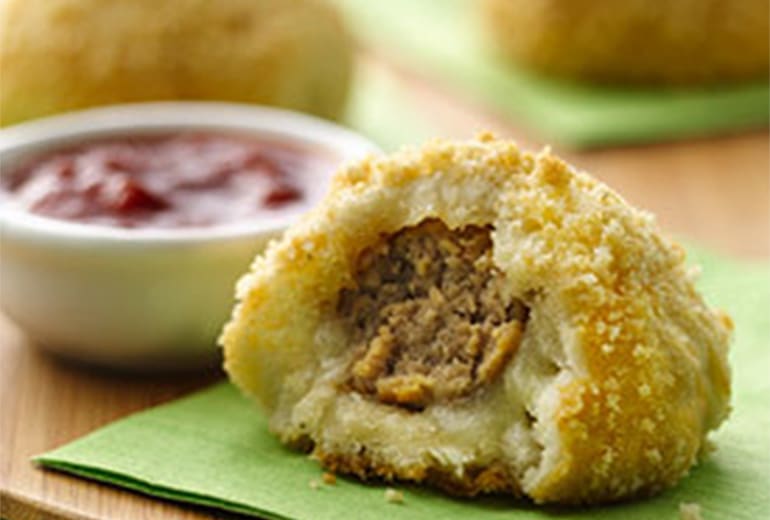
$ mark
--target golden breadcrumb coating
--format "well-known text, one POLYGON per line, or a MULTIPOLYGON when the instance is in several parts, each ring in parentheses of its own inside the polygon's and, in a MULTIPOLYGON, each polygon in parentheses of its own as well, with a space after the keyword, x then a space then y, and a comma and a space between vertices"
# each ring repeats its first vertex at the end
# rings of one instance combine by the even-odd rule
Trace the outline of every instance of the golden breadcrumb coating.
POLYGON ((469 142, 434 141, 419 149, 368 159, 340 170, 326 199, 258 258, 237 286, 238 303, 222 335, 226 369, 233 381, 269 413, 271 429, 286 443, 308 450, 330 471, 384 479, 423 482, 463 496, 494 492, 524 494, 541 503, 597 503, 653 494, 678 482, 694 464, 708 433, 726 418, 730 391, 727 351, 732 325, 727 315, 709 308, 695 289, 682 248, 660 235, 651 216, 633 208, 601 182, 575 170, 546 150, 536 155, 521 152, 514 144, 485 134, 469 142), (469 395, 432 401, 417 409, 400 406, 351 389, 348 382, 356 354, 347 317, 340 315, 340 297, 355 287, 362 255, 403 230, 437 219, 450 229, 490 229, 492 262, 505 281, 498 297, 522 303, 528 310, 516 349, 499 374, 469 395))
POLYGON ((352 44, 336 13, 320 0, 177 0, 170 2, 149 0, 7 0, 0 2, 0 68, 3 82, 0 91, 0 125, 6 125, 58 112, 113 103, 158 100, 222 100, 273 105, 333 118, 340 117, 347 94, 352 65, 352 44))
POLYGON ((498 47, 513 60, 533 69, 551 75, 598 82, 621 83, 703 84, 767 78, 770 67, 770 3, 765 0, 672 0, 665 2, 641 0, 542 0, 534 2, 523 0, 483 0, 483 13, 498 47))

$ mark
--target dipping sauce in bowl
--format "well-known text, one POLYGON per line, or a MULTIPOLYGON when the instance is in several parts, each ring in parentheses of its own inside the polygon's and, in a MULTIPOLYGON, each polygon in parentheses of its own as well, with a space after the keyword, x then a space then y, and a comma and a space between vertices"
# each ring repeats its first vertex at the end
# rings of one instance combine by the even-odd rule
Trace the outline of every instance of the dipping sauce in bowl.
POLYGON ((297 144, 226 133, 196 132, 101 139, 46 153, 25 162, 1 178, 2 200, 23 210, 43 216, 78 222, 125 228, 175 228, 221 226, 247 220, 276 218, 289 212, 302 212, 313 183, 311 173, 318 168, 331 168, 331 157, 324 157, 324 152, 297 144))
POLYGON ((99 366, 143 372, 190 370, 221 363, 217 338, 233 307, 233 288, 258 253, 323 198, 335 172, 344 163, 360 159, 379 150, 368 140, 332 123, 281 109, 211 102, 164 102, 101 107, 40 119, 0 130, 0 309, 28 335, 30 343, 62 356, 99 366))

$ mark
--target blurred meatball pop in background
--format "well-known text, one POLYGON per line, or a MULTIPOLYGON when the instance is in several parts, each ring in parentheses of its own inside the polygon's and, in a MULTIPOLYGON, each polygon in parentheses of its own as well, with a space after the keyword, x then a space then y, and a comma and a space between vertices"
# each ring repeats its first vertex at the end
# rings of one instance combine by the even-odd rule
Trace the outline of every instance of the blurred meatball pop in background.
POLYGON ((770 3, 766 0, 674 0, 663 2, 640 0, 617 1, 611 0, 484 0, 484 14, 498 46, 511 59, 541 73, 591 82, 655 84, 710 84, 767 78, 770 50, 768 40, 770 17, 770 3))
POLYGON ((341 116, 349 87, 352 64, 351 42, 334 10, 320 0, 176 0, 172 2, 149 0, 7 0, 0 2, 0 68, 3 78, 0 93, 0 122, 3 126, 55 113, 105 104, 158 100, 220 100, 275 105, 335 119, 341 116))

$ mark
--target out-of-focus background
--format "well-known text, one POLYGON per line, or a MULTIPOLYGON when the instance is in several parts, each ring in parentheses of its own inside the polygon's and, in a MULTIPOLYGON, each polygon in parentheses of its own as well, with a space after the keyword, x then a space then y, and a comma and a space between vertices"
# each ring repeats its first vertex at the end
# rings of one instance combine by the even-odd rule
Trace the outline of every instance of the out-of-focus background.
MULTIPOLYGON (((656 214, 661 227, 697 251, 701 248, 766 267, 770 252, 770 169, 768 59, 768 0, 478 0, 0 0, 0 126, 7 127, 86 107, 160 100, 205 100, 277 106, 336 121, 389 150, 437 137, 466 139, 483 129, 514 139, 527 150, 551 146, 554 152, 609 184, 633 204, 656 214)), ((184 377, 141 379, 69 369, 40 354, 17 328, 0 319, 0 339, 0 497, 7 508, 0 516, 34 518, 208 518, 211 513, 143 499, 109 488, 33 469, 27 457, 65 443, 110 421, 186 393, 222 376, 218 373, 184 377)))
POLYGON ((122 102, 177 99, 223 100, 276 105, 339 120, 388 149, 438 136, 467 138, 480 129, 490 129, 533 149, 549 143, 557 153, 606 181, 632 202, 654 212, 668 231, 728 254, 760 260, 770 253, 768 157, 768 4, 765 0, 644 2, 544 0, 533 2, 515 0, 434 0, 374 2, 359 0, 251 0, 155 2, 151 0, 3 0, 0 64, 0 121, 4 125, 83 107, 122 102))

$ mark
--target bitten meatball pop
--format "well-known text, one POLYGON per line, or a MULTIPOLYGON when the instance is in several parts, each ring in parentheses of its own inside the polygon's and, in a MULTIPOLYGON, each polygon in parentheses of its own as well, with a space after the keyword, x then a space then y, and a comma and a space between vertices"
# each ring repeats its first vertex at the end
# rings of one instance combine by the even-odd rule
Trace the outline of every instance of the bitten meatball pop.
POLYGON ((485 135, 468 142, 433 142, 423 147, 350 165, 339 172, 325 201, 267 249, 238 284, 236 309, 222 336, 228 373, 237 385, 260 404, 270 417, 270 426, 283 442, 311 452, 328 470, 369 478, 422 482, 462 496, 497 492, 524 495, 542 503, 597 503, 653 494, 678 482, 695 463, 709 431, 717 427, 728 415, 729 373, 726 356, 732 325, 727 315, 709 308, 695 289, 682 248, 660 235, 650 215, 632 208, 612 190, 545 151, 535 155, 521 152, 514 144, 485 135))

